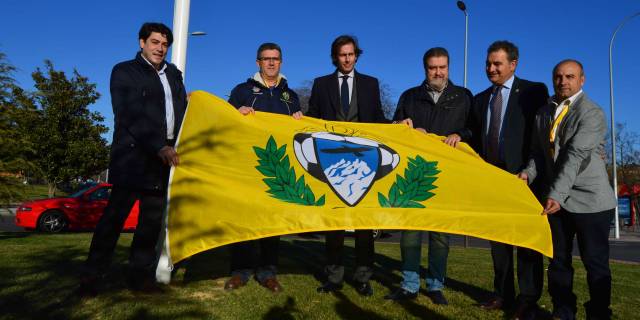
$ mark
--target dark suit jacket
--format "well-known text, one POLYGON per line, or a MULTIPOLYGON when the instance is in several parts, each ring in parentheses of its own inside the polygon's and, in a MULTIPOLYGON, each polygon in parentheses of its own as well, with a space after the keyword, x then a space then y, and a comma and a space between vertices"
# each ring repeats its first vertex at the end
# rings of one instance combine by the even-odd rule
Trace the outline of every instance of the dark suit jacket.
MULTIPOLYGON (((507 109, 503 121, 501 137, 502 141, 503 169, 512 173, 518 173, 525 167, 529 157, 533 127, 533 123, 537 110, 546 104, 549 97, 547 87, 542 83, 529 81, 515 77, 509 96, 507 109)), ((474 98, 469 127, 472 128, 472 146, 482 157, 486 159, 486 143, 487 113, 493 86, 474 96, 474 98)))
MULTIPOLYGON (((309 102, 309 108, 306 115, 312 117, 333 121, 337 120, 337 111, 341 108, 337 72, 328 75, 316 78, 314 81, 309 102)), ((373 77, 356 72, 354 74, 357 96, 358 108, 358 121, 369 123, 388 123, 389 121, 384 116, 380 98, 379 83, 377 79, 373 77)))
MULTIPOLYGON (((110 88, 114 117, 114 130, 109 169, 109 180, 112 184, 134 189, 140 189, 161 190, 166 183, 169 167, 163 164, 158 155, 158 151, 167 144, 167 127, 165 111, 165 96, 163 87, 157 72, 138 53, 135 59, 117 64, 113 69, 111 76, 110 88)), ((168 64, 165 71, 172 92, 174 115, 174 138, 177 138, 186 107, 186 95, 181 73, 174 65, 168 64)))

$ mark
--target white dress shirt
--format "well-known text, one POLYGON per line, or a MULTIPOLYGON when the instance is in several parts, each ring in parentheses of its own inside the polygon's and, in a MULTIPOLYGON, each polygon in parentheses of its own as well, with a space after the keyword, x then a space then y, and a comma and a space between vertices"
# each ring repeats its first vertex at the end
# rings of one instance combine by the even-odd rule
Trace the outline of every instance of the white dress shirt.
MULTIPOLYGON (((575 94, 559 103, 555 102, 555 96, 551 98, 552 103, 556 105, 556 108, 554 116, 554 122, 562 112, 566 108, 571 106, 580 94, 582 94, 583 90, 581 89, 575 94), (569 101, 569 105, 567 107, 566 101, 569 101)), ((557 135, 557 131, 560 126, 558 124, 555 129, 554 135, 557 135)))
POLYGON ((166 74, 167 63, 166 62, 161 70, 156 70, 154 66, 142 55, 143 59, 152 66, 157 73, 162 84, 165 95, 165 112, 167 128, 167 139, 171 140, 174 139, 174 125, 175 119, 173 107, 171 87, 170 86, 166 74))

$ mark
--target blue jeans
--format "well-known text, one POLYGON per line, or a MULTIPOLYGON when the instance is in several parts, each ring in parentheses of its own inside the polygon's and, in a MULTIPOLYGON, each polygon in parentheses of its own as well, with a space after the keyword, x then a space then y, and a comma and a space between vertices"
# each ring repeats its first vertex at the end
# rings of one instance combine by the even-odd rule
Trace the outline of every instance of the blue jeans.
MULTIPOLYGON (((421 257, 422 231, 418 231, 404 230, 401 235, 401 240, 402 270, 403 280, 400 287, 412 293, 418 292, 420 287, 420 278, 419 273, 421 257)), ((444 280, 446 276, 446 268, 449 249, 449 235, 444 233, 435 232, 429 231, 428 265, 426 279, 427 291, 440 291, 444 286, 444 280)))

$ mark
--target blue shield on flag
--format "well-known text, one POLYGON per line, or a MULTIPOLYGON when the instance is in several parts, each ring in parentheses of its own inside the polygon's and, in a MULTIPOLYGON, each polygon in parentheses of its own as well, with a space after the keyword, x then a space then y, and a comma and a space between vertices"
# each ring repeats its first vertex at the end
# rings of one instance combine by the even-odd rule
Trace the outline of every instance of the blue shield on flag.
POLYGON ((366 138, 345 136, 326 132, 296 134, 294 138, 294 148, 296 157, 302 166, 314 177, 328 184, 337 196, 347 205, 354 206, 364 197, 371 188, 374 182, 390 173, 398 165, 399 157, 396 152, 384 145, 366 138))

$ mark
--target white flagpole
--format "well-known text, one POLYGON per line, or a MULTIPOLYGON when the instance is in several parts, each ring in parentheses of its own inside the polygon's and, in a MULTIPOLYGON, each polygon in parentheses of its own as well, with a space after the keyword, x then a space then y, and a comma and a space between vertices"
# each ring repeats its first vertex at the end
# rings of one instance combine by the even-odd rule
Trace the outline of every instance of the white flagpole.
MULTIPOLYGON (((183 74, 183 79, 185 79, 186 61, 186 53, 187 45, 190 4, 190 0, 175 0, 173 29, 174 39, 171 60, 183 74)), ((167 226, 169 199, 169 190, 167 190, 167 204, 163 218, 163 224, 156 251, 159 252, 159 258, 156 270, 156 281, 165 284, 169 284, 171 280, 171 274, 173 270, 173 265, 170 258, 168 233, 167 226)), ((173 167, 170 176, 170 178, 173 174, 173 167)))

